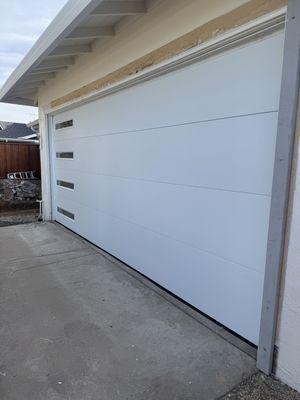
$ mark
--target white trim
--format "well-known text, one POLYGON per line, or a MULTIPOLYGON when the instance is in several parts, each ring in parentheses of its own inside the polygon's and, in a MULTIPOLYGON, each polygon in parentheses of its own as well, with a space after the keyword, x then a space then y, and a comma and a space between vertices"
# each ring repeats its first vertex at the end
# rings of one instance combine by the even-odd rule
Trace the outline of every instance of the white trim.
POLYGON ((270 212, 268 239, 263 296, 260 330, 260 336, 257 363, 258 368, 267 374, 271 373, 274 365, 274 349, 278 319, 280 291, 280 285, 282 278, 282 271, 285 254, 285 242, 291 240, 287 231, 287 224, 289 209, 289 199, 293 194, 294 189, 291 185, 291 180, 295 141, 295 137, 297 129, 297 119, 299 99, 300 41, 300 0, 288 0, 287 22, 286 26, 280 95, 278 115, 276 144, 270 212))
POLYGON ((238 45, 262 35, 270 33, 272 30, 276 30, 284 27, 287 7, 284 7, 273 12, 258 18, 248 23, 233 29, 193 48, 183 52, 165 61, 144 70, 133 76, 131 76, 107 87, 93 92, 87 95, 75 99, 62 105, 53 108, 49 107, 45 109, 45 112, 54 115, 60 112, 68 110, 85 103, 90 102, 137 84, 143 81, 148 80, 171 71, 228 49, 238 45))
POLYGON ((40 122, 40 145, 41 167, 42 182, 43 220, 52 220, 53 216, 52 212, 53 196, 54 190, 53 192, 52 181, 53 172, 52 169, 54 168, 52 160, 51 137, 51 133, 52 121, 53 117, 49 115, 44 113, 43 110, 40 110, 39 118, 40 122))
POLYGON ((57 179, 55 171, 56 163, 56 152, 54 142, 54 135, 56 131, 55 128, 54 122, 53 115, 49 115, 51 116, 48 116, 48 123, 49 131, 48 138, 49 142, 50 158, 50 175, 51 173, 50 180, 51 200, 50 204, 51 212, 51 219, 54 220, 54 216, 56 212, 55 207, 54 209, 56 202, 56 181, 57 179))

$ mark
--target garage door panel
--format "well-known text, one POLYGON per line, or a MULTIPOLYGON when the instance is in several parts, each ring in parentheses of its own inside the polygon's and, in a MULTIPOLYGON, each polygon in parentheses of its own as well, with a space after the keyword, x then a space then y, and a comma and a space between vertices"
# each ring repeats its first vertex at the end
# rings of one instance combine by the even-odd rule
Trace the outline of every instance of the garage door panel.
POLYGON ((222 120, 155 130, 151 131, 71 140, 57 140, 56 145, 57 151, 65 151, 71 149, 74 153, 74 162, 58 160, 58 168, 82 172, 116 176, 196 186, 261 194, 270 194, 273 169, 273 161, 275 150, 275 137, 273 133, 276 129, 277 119, 277 112, 274 113, 222 120), (180 164, 180 168, 173 167, 180 164))
POLYGON ((157 127, 214 119, 219 118, 277 110, 280 86, 280 80, 276 79, 281 74, 283 34, 277 34, 210 58, 204 61, 159 77, 82 106, 80 116, 73 110, 55 117, 55 123, 71 119, 75 120, 73 129, 62 129, 58 131, 61 138, 85 137, 157 127), (245 81, 247 75, 252 78, 245 81), (212 75, 215 79, 206 79, 212 75), (230 92, 230 100, 227 98, 230 92))
POLYGON ((258 342, 269 219, 284 35, 279 32, 215 56, 56 115, 53 124, 73 119, 73 126, 52 131, 55 152, 73 151, 74 158, 70 160, 55 157, 54 198, 54 215, 58 221, 114 255, 185 300, 254 343, 258 342))
POLYGON ((78 207, 75 224, 64 217, 58 217, 58 221, 66 225, 71 229, 97 243, 106 250, 165 287, 211 316, 253 342, 258 343, 257 331, 253 324, 253 319, 257 324, 261 301, 261 289, 263 282, 263 274, 244 268, 240 268, 235 264, 206 253, 198 251, 191 247, 138 226, 100 212, 92 213, 89 207, 79 206, 66 201, 63 205, 67 208, 74 209, 78 207), (240 328, 242 320, 244 327, 240 328))
POLYGON ((210 252, 253 269, 263 271, 265 263, 266 243, 270 203, 270 197, 203 189, 183 186, 159 184, 154 182, 149 182, 107 177, 81 173, 64 175, 58 173, 58 179, 68 180, 75 183, 75 192, 62 188, 58 188, 57 200, 64 199, 75 200, 81 205, 89 206, 92 212, 99 210, 105 213, 144 227, 196 247, 204 251, 210 252))

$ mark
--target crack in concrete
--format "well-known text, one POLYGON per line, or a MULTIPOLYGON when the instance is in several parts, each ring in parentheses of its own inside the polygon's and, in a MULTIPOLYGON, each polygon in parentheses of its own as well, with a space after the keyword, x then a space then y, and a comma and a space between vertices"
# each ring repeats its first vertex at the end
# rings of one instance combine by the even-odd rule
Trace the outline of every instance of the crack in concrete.
POLYGON ((12 276, 17 272, 25 271, 35 269, 42 268, 51 265, 60 264, 65 262, 72 261, 87 257, 98 253, 94 252, 93 253, 87 254, 81 256, 65 259, 67 260, 60 260, 54 261, 50 263, 42 264, 40 265, 23 268, 16 269, 11 272, 10 275, 11 276, 12 276))

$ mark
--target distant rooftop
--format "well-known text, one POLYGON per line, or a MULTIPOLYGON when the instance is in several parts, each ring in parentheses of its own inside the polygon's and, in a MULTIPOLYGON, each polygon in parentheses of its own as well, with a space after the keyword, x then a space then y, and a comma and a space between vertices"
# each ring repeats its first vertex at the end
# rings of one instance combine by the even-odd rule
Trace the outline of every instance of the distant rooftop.
POLYGON ((3 139, 38 139, 38 135, 34 129, 30 127, 29 127, 24 123, 19 123, 3 121, 0 121, 0 138, 3 139))

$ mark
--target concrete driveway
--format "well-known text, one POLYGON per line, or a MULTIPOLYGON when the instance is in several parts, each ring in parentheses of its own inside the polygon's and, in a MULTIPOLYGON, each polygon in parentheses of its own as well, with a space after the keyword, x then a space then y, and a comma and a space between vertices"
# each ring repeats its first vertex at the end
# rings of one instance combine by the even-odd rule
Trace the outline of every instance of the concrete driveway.
POLYGON ((124 265, 58 225, 50 223, 41 223, 0 228, 0 269, 1 273, 0 322, 0 398, 4 400, 119 400, 207 400, 220 398, 243 380, 255 372, 255 360, 221 336, 221 329, 215 331, 211 322, 201 323, 195 313, 158 289, 124 265))

